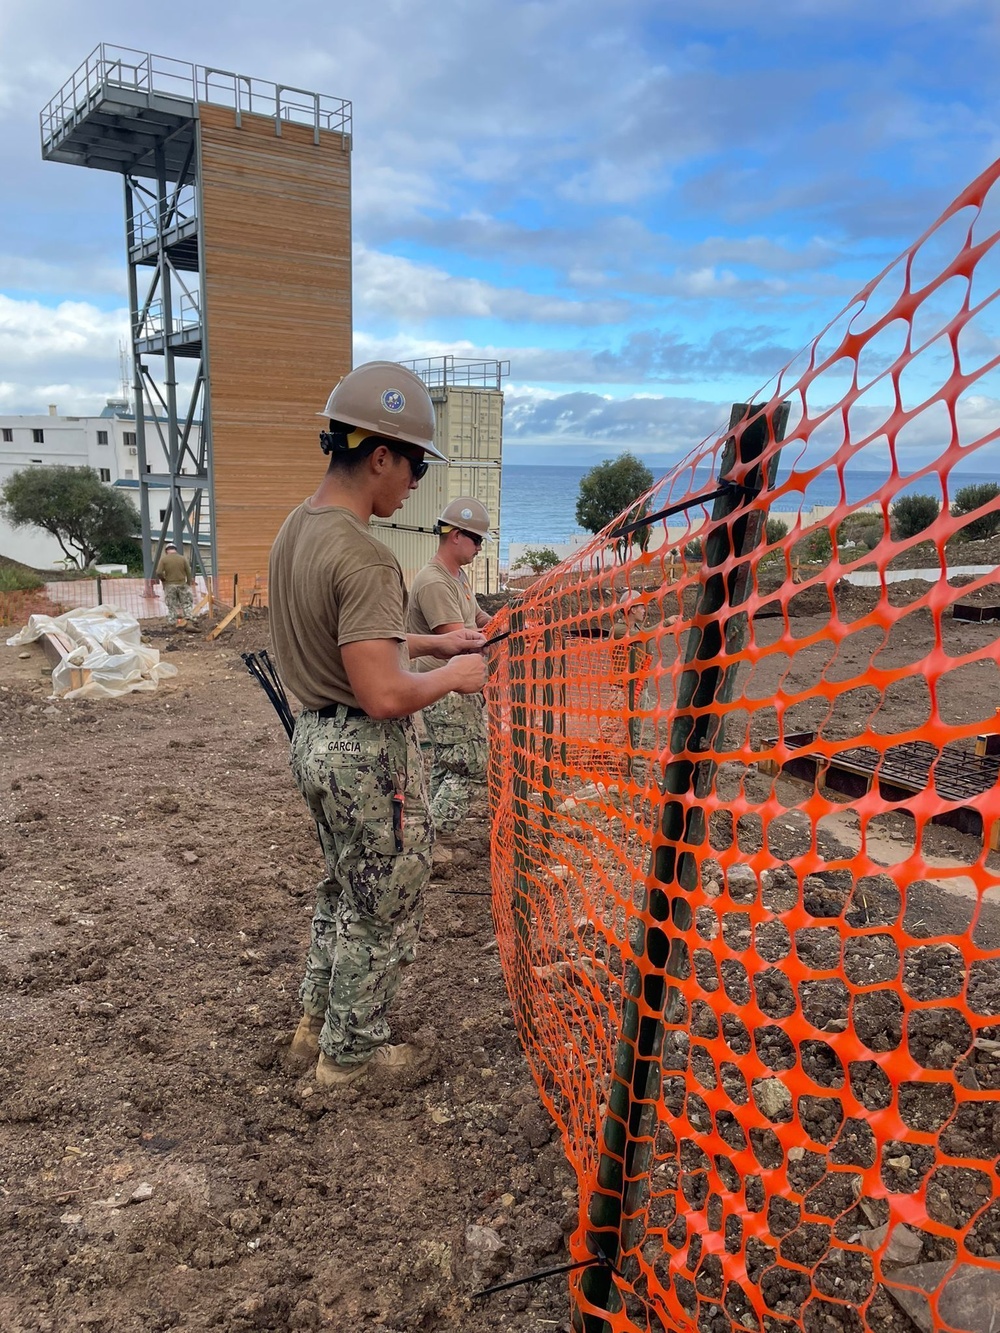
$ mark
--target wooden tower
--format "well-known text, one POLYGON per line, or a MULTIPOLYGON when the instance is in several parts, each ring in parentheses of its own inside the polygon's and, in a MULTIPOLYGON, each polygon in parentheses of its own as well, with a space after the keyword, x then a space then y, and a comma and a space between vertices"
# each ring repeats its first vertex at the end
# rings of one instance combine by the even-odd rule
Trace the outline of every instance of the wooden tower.
POLYGON ((350 103, 236 74, 101 44, 40 114, 44 158, 112 171, 123 177, 143 546, 147 577, 166 539, 189 551, 198 565, 228 588, 235 574, 243 584, 266 571, 270 545, 285 515, 313 489, 322 469, 317 416, 335 382, 351 368, 350 103), (166 472, 153 472, 146 453, 167 458, 166 472), (155 430, 162 448, 148 448, 155 430))

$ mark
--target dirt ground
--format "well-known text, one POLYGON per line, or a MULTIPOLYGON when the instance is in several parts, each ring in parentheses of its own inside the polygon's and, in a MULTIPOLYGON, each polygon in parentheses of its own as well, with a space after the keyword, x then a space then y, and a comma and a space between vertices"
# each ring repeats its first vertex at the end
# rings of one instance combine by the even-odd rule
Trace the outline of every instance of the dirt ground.
POLYGON ((0 989, 4 1017, 0 1055, 0 1327, 9 1333, 154 1333, 158 1330, 367 1330, 378 1333, 569 1329, 565 1281, 553 1279, 474 1303, 470 1294, 489 1283, 565 1262, 565 1235, 576 1223, 576 1188, 532 1083, 513 1028, 489 914, 487 829, 480 811, 450 863, 438 866, 427 897, 423 946, 395 1008, 395 1035, 435 1044, 437 1064, 418 1086, 319 1093, 283 1065, 283 1050, 298 1015, 296 995, 320 861, 314 831, 288 772, 285 736, 264 695, 244 669, 238 650, 266 645, 266 625, 257 622, 214 644, 154 631, 152 638, 179 670, 154 693, 112 701, 51 702, 41 649, 0 648, 0 989))
MULTIPOLYGON (((154 626, 149 635, 179 671, 153 694, 112 701, 51 702, 40 649, 0 648, 0 991, 5 1019, 0 1040, 0 1329, 21 1333, 356 1329, 371 1333, 457 1333, 466 1330, 569 1333, 565 1280, 557 1277, 474 1303, 481 1286, 566 1262, 565 1236, 577 1225, 577 1190, 516 1038, 490 920, 486 811, 469 821, 451 860, 438 863, 428 894, 423 946, 395 1008, 395 1037, 434 1044, 436 1064, 416 1087, 370 1086, 322 1095, 284 1065, 319 866, 315 834, 288 772, 285 733, 238 653, 267 645, 266 622, 258 619, 213 644, 154 626)), ((872 654, 888 669, 919 663, 933 642, 930 612, 916 604, 888 636, 867 629, 845 637, 835 655, 823 644, 824 606, 806 589, 790 622, 792 640, 814 640, 790 661, 775 655, 756 669, 746 693, 759 704, 731 741, 757 743, 776 726, 768 704, 782 679, 795 691, 817 678, 846 683, 872 654)), ((977 947, 994 950, 1000 940, 1000 905, 977 905, 952 873, 980 857, 981 840, 935 825, 924 830, 924 854, 953 877, 912 886, 902 924, 918 941, 970 932, 977 947)), ((834 689, 832 706, 806 703, 787 721, 836 737, 920 727, 931 711, 918 669, 883 694, 834 689)), ((796 948, 821 971, 837 965, 841 936, 821 924, 846 912, 849 924, 888 927, 903 913, 891 882, 875 875, 852 890, 822 879, 804 905, 821 925, 797 933, 796 948)), ((1000 680, 994 660, 952 672, 938 697, 945 720, 992 724, 1000 680)), ((810 838, 794 810, 802 792, 734 762, 719 779, 764 805, 776 781, 790 812, 769 830, 776 854, 793 857, 810 838)), ((869 854, 887 867, 911 851, 914 827, 902 811, 869 828, 869 854)), ((917 998, 944 1001, 956 992, 953 959, 934 954, 935 983, 916 944, 907 985, 917 998)), ((995 643, 998 625, 944 621, 943 653, 957 657, 995 643)), ((895 974, 896 960, 862 948, 842 962, 860 985, 895 974)), ((858 846, 857 820, 848 806, 822 832, 837 857, 858 846)), ((876 593, 842 588, 837 608, 847 624, 866 615, 876 593)), ((939 1054, 952 1030, 934 1029, 926 1068, 951 1068, 966 1043, 957 1033, 949 1059, 939 1054)), ((735 972, 704 981, 706 990, 723 985, 737 1012, 750 980, 735 972)), ((815 1099, 819 1141, 837 1133, 832 1099, 815 1099)), ((741 849, 758 850, 764 833, 749 815, 734 832, 741 849)), ((791 945, 780 929, 757 943, 762 957, 781 960, 791 945)), ((892 604, 919 603, 928 584, 893 584, 892 604)), ((921 1132, 939 1123, 918 1097, 906 1123, 921 1132)), ((992 974, 972 979, 990 995, 975 1012, 1000 1016, 992 974)), ((960 1073, 992 1091, 994 1073, 986 1060, 960 1073)), ((761 617, 757 642, 775 644, 783 622, 761 617)), ((895 1304, 884 1317, 894 1333, 916 1329, 895 1304)), ((711 913, 695 930, 709 941, 720 925, 711 913)), ((746 925, 731 912, 721 927, 737 934, 746 925)), ((944 1198, 949 1208, 967 1184, 963 1176, 944 1198)), ((871 1085, 870 1106, 884 1106, 882 1086, 871 1085)), ((1000 1141, 990 1123, 972 1137, 1000 1141)), ((921 1255, 928 1264, 942 1260, 941 1245, 921 1255)), ((964 1139, 953 1151, 979 1155, 964 1139)))

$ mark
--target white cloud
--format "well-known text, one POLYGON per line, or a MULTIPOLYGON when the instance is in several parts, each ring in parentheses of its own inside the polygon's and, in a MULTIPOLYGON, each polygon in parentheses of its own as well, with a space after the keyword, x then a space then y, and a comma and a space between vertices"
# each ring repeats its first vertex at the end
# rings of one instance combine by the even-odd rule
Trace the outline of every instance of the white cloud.
POLYGON ((353 168, 357 344, 510 357, 515 376, 562 386, 720 385, 720 394, 767 378, 862 282, 898 252, 1000 144, 991 80, 998 48, 997 16, 973 0, 782 0, 678 0, 667 7, 655 0, 449 0, 428 9, 399 0, 341 0, 334 21, 310 4, 291 0, 278 26, 259 0, 212 5, 176 0, 166 42, 160 14, 113 0, 52 0, 43 26, 29 0, 8 0, 0 12, 0 104, 3 108, 0 290, 43 296, 59 314, 32 325, 26 306, 14 334, 0 329, 3 378, 32 404, 48 383, 84 386, 117 375, 117 342, 71 311, 120 299, 124 277, 120 182, 109 174, 40 162, 36 114, 92 47, 96 31, 139 47, 354 99, 353 168))
POLYGON ((354 255, 355 303, 361 319, 384 315, 409 324, 432 319, 490 319, 513 322, 593 325, 621 322, 634 309, 627 301, 599 300, 573 300, 490 284, 480 279, 454 276, 440 268, 357 246, 354 255))
POLYGON ((5 411, 27 413, 45 410, 46 404, 56 401, 62 411, 73 413, 99 410, 109 393, 115 392, 119 376, 118 357, 119 341, 128 334, 128 316, 126 310, 104 311, 89 303, 69 300, 50 306, 34 300, 19 300, 0 294, 0 362, 6 373, 0 388, 0 403, 5 411))

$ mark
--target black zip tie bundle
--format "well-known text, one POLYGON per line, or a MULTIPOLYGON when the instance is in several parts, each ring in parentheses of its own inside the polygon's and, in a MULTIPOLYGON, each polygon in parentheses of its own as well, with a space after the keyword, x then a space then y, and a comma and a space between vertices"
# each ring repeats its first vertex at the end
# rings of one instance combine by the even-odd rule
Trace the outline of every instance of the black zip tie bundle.
POLYGON ((266 649, 256 653, 242 653, 241 656, 248 671, 261 686, 278 715, 289 741, 292 737, 295 721, 286 693, 266 649))
POLYGON ((521 1278, 505 1281, 472 1294, 471 1299, 478 1300, 496 1293, 532 1283, 554 1276, 565 1275, 575 1271, 596 1266, 605 1267, 622 1280, 624 1276, 603 1251, 598 1248, 598 1253, 586 1259, 540 1271, 521 1278))

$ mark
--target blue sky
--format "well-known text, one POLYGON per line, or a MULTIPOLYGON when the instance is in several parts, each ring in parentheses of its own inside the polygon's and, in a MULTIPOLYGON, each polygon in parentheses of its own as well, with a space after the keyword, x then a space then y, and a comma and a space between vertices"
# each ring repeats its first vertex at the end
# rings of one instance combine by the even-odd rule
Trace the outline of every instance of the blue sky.
POLYGON ((749 398, 934 220, 960 189, 1000 154, 995 75, 1000 59, 1000 6, 975 0, 599 0, 444 0, 427 7, 390 0, 320 4, 174 4, 169 17, 109 0, 44 6, 7 0, 0 14, 0 412, 95 409, 116 389, 125 292, 120 188, 111 175, 41 162, 36 114, 93 47, 102 40, 315 89, 354 102, 355 360, 453 353, 510 359, 505 438, 510 457, 589 462, 626 447, 676 457, 725 422, 730 401, 749 398))

